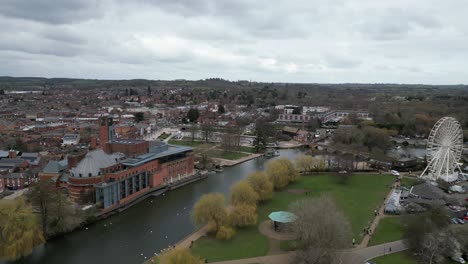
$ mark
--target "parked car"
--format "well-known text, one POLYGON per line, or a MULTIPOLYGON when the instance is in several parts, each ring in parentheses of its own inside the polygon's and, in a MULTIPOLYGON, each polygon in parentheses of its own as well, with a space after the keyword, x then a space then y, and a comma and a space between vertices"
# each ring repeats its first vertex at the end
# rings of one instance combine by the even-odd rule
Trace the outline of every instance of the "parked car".
POLYGON ((390 173, 395 176, 400 176, 400 173, 399 172, 395 170, 391 170, 390 173))
POLYGON ((462 257, 458 256, 459 257, 451 257, 452 260, 458 263, 465 263, 465 261, 462 257))
POLYGON ((458 218, 457 218, 458 223, 463 224, 467 223, 462 219, 458 218))
POLYGON ((459 224, 459 221, 458 223, 457 218, 452 218, 450 219, 453 224, 459 224))

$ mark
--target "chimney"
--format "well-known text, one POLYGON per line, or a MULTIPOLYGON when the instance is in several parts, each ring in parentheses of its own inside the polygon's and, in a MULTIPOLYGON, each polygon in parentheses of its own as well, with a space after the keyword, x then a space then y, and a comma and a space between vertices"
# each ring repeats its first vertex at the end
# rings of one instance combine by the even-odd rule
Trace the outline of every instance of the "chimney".
POLYGON ((10 150, 9 151, 8 157, 11 159, 15 159, 17 157, 16 152, 16 151, 12 149, 10 150))
POLYGON ((91 136, 90 145, 90 149, 93 150, 97 148, 97 138, 93 136, 92 138, 91 136))

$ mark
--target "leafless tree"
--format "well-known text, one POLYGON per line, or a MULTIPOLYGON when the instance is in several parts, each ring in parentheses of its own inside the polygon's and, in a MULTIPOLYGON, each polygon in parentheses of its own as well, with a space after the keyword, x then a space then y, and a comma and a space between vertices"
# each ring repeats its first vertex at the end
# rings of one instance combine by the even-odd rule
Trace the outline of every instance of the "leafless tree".
POLYGON ((335 204, 331 196, 323 195, 315 199, 304 199, 296 201, 291 205, 290 210, 298 217, 294 224, 289 226, 290 231, 297 236, 299 249, 295 254, 295 263, 312 263, 316 264, 329 263, 335 263, 338 256, 338 250, 349 246, 351 242, 351 230, 349 222, 335 204))

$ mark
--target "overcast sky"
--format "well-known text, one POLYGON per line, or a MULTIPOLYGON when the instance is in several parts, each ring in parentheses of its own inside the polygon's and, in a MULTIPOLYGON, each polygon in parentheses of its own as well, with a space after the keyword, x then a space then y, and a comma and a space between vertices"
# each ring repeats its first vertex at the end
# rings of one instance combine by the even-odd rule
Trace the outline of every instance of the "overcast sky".
POLYGON ((195 0, 0 0, 0 75, 19 76, 69 77, 109 79, 199 79, 218 77, 234 80, 289 82, 319 82, 323 83, 364 82, 447 84, 468 83, 468 3, 464 0, 431 1, 390 0, 195 0))

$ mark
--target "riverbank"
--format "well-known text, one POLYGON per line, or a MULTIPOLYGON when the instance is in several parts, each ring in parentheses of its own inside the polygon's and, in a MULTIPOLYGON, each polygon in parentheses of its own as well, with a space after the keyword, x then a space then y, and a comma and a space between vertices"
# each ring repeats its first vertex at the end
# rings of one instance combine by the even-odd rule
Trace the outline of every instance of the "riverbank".
POLYGON ((305 198, 316 197, 324 193, 331 195, 342 210, 349 220, 352 228, 353 236, 358 244, 362 241, 366 244, 367 240, 363 230, 370 225, 374 219, 374 210, 380 207, 389 190, 388 186, 394 181, 394 177, 387 174, 358 173, 350 178, 348 184, 341 184, 330 174, 317 174, 302 176, 283 190, 275 192, 272 199, 260 205, 257 210, 258 216, 258 224, 250 227, 238 228, 232 240, 228 241, 220 241, 211 236, 202 237, 193 244, 192 253, 210 261, 208 262, 223 261, 241 258, 249 258, 263 256, 270 252, 268 248, 275 244, 268 240, 259 230, 259 225, 268 219, 268 215, 274 211, 279 211, 287 209, 289 204, 296 200, 305 198))
MULTIPOLYGON (((192 183, 157 196, 150 196, 121 212, 65 235, 48 241, 46 245, 35 248, 33 254, 22 259, 18 264, 59 264, 63 263, 72 264, 79 264, 88 262, 97 263, 111 263, 116 264, 141 263, 158 253, 162 249, 177 243, 198 230, 190 220, 190 210, 198 199, 205 193, 216 192, 227 195, 231 186, 245 177, 248 172, 264 169, 265 163, 272 159, 256 158, 231 167, 225 167, 223 171, 210 174, 206 179, 192 183), (103 252, 113 252, 110 254, 103 254, 103 252)), ((298 150, 279 150, 281 157, 286 157, 292 159, 303 153, 298 150)))
POLYGON ((224 166, 229 167, 240 164, 241 163, 264 156, 266 154, 262 153, 257 153, 255 154, 251 154, 245 157, 239 158, 241 159, 231 160, 218 158, 214 158, 212 159, 219 163, 220 166, 224 166))

